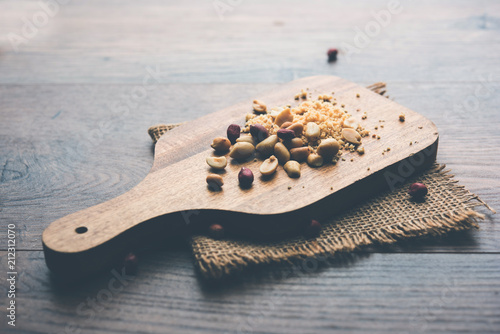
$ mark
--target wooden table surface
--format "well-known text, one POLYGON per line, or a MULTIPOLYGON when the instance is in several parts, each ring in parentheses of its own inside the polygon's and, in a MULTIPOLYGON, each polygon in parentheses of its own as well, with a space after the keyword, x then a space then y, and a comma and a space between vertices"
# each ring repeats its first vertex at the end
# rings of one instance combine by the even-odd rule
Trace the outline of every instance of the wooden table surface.
POLYGON ((433 120, 440 130, 439 161, 448 165, 461 183, 496 209, 500 208, 500 130, 500 3, 496 1, 396 1, 396 9, 379 25, 373 15, 392 8, 391 1, 228 1, 75 1, 51 7, 45 15, 38 1, 5 1, 0 1, 0 188, 2 320, 0 332, 20 333, 308 333, 351 332, 438 333, 500 333, 500 217, 487 213, 480 229, 432 239, 417 240, 383 248, 375 247, 314 270, 300 266, 261 269, 219 284, 207 284, 196 273, 188 246, 181 242, 143 253, 137 277, 117 280, 113 271, 80 284, 63 285, 51 276, 44 262, 40 233, 55 219, 114 197, 130 189, 146 175, 153 161, 152 144, 146 131, 151 124, 187 121, 250 98, 295 78, 321 74, 337 75, 364 85, 385 80, 391 98, 433 120), (17 256, 16 327, 7 326, 7 225, 16 225, 17 256), (331 47, 343 48, 337 63, 327 64, 325 51, 331 47), (367 29, 371 35, 364 39, 359 32, 367 29))

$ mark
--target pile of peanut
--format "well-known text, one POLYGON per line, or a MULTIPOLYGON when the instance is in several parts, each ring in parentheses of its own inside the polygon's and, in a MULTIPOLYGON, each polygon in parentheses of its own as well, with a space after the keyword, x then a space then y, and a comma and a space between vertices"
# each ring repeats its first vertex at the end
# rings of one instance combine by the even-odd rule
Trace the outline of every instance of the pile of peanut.
MULTIPOLYGON (((342 153, 342 149, 364 154, 364 149, 361 145, 362 138, 370 134, 362 127, 359 122, 342 108, 335 107, 337 103, 332 100, 332 95, 319 95, 317 101, 307 100, 293 108, 289 105, 273 108, 269 110, 264 102, 257 100, 253 101, 253 113, 247 115, 245 125, 242 130, 239 125, 231 124, 227 130, 227 137, 218 137, 213 140, 212 147, 220 156, 211 156, 206 159, 208 165, 215 170, 223 170, 227 165, 227 159, 225 155, 229 151, 229 157, 241 161, 246 161, 256 154, 263 160, 258 171, 265 177, 275 173, 279 165, 282 165, 288 176, 292 178, 301 177, 301 162, 306 162, 311 167, 316 168, 328 163, 336 164, 342 153)), ((250 169, 243 167, 238 176, 241 187, 250 187, 254 177, 250 169)), ((222 177, 216 174, 209 174, 206 180, 212 190, 221 190, 223 183, 222 177)), ((294 98, 304 97, 304 90, 294 98)))

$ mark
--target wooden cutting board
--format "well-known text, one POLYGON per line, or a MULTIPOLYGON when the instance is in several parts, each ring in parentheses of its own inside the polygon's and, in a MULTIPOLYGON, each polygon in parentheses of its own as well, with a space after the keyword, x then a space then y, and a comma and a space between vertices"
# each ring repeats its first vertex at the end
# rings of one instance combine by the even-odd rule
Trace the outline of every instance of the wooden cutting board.
POLYGON ((381 138, 364 137, 362 141, 365 151, 364 156, 346 151, 336 165, 329 164, 313 169, 303 162, 301 178, 291 179, 280 166, 272 179, 263 179, 259 172, 260 160, 239 163, 230 159, 225 171, 221 174, 224 180, 223 190, 218 192, 210 191, 205 181, 210 169, 205 160, 214 153, 210 145, 214 137, 224 136, 228 125, 232 123, 244 125, 246 113, 252 113, 252 99, 187 123, 168 132, 156 143, 153 167, 145 179, 130 191, 109 201, 64 217, 50 224, 44 232, 42 237, 47 266, 60 275, 70 275, 88 273, 104 267, 130 249, 162 239, 174 233, 199 230, 214 222, 222 223, 229 234, 275 237, 297 232, 304 222, 313 218, 320 219, 343 210, 367 197, 396 185, 412 174, 432 164, 437 153, 438 133, 436 126, 425 117, 363 87, 335 76, 314 76, 287 83, 275 90, 255 97, 265 102, 268 107, 301 103, 294 100, 294 95, 307 87, 315 99, 318 94, 333 94, 339 106, 343 104, 348 112, 359 120, 363 127, 381 138), (255 180, 251 189, 241 189, 238 184, 237 174, 243 165, 254 172, 255 180), (399 120, 400 113, 406 114, 405 123, 399 120), (364 111, 368 118, 362 120, 364 111))

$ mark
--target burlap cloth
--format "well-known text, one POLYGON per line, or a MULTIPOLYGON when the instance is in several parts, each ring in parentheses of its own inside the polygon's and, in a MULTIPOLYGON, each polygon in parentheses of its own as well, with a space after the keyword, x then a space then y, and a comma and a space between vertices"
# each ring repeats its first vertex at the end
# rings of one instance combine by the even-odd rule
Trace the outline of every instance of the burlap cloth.
MULTIPOLYGON (((277 242, 263 242, 251 240, 233 239, 216 240, 204 235, 195 235, 190 238, 196 265, 203 276, 210 279, 220 278, 241 271, 251 265, 291 262, 306 258, 332 256, 340 252, 347 252, 372 244, 390 244, 402 239, 429 235, 434 236, 440 235, 453 231, 459 231, 478 227, 477 220, 485 217, 473 209, 478 206, 484 206, 494 212, 487 204, 459 184, 443 165, 435 164, 432 168, 408 181, 403 185, 392 191, 383 193, 326 221, 321 222, 323 227, 319 236, 309 239, 301 236, 277 242), (409 184, 417 181, 428 185, 429 192, 424 202, 412 201, 407 192, 409 184)), ((166 132, 180 124, 160 125, 151 127, 148 132, 155 143, 166 132)), ((385 93, 385 83, 377 83, 367 87, 382 95, 385 93)))

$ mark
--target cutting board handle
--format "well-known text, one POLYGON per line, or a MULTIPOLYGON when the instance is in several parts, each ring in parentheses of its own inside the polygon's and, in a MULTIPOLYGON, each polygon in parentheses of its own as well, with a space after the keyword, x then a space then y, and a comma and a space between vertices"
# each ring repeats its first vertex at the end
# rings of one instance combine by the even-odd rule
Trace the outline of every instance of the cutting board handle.
POLYGON ((186 233, 186 220, 190 215, 188 211, 180 211, 168 206, 169 198, 162 198, 163 194, 148 182, 147 178, 138 185, 129 191, 108 201, 80 211, 70 214, 51 223, 43 233, 42 239, 47 266, 55 273, 62 276, 72 276, 95 271, 108 265, 139 245, 150 244, 156 239, 166 238, 170 236, 186 233))

